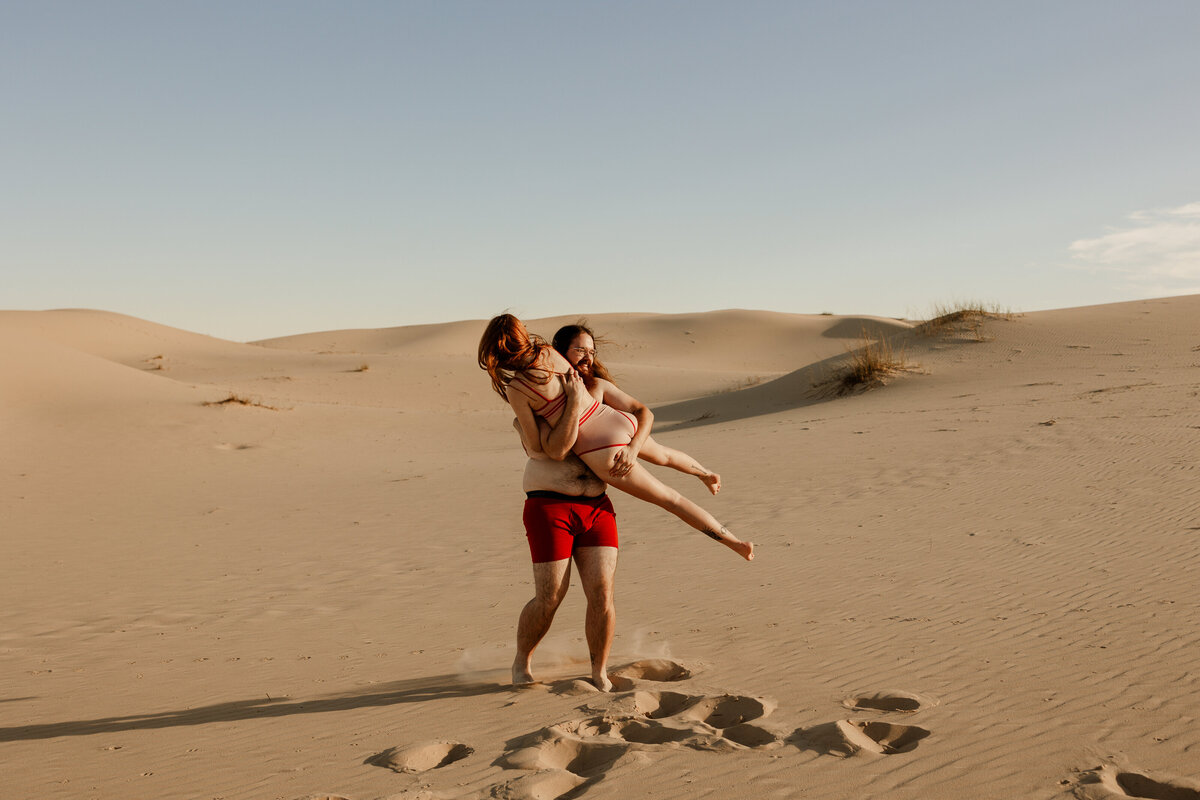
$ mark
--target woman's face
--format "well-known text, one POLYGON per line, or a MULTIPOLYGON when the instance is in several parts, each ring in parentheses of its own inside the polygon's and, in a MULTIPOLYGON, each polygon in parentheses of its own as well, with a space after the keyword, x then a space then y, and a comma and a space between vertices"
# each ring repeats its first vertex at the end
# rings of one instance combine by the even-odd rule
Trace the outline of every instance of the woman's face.
POLYGON ((590 375, 596 351, 594 342, 592 337, 585 333, 581 333, 573 339, 568 347, 566 355, 568 360, 581 375, 590 375))

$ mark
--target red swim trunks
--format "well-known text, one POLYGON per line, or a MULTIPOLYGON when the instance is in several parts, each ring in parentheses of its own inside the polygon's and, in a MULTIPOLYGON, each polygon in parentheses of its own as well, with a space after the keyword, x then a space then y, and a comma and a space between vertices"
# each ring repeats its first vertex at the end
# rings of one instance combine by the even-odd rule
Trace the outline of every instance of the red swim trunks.
POLYGON ((523 514, 523 519, 533 562, 540 563, 570 558, 575 547, 619 546, 614 508, 606 494, 595 497, 572 496, 543 491, 528 492, 523 514))

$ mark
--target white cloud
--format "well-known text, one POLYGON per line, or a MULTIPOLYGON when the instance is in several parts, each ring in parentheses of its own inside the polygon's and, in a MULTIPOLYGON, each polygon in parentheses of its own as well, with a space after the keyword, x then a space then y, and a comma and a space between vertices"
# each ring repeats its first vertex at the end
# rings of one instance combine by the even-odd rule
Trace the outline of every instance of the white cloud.
POLYGON ((1173 209, 1137 211, 1127 217, 1132 224, 1097 238, 1076 240, 1069 247, 1075 266, 1091 271, 1114 273, 1123 276, 1130 285, 1142 291, 1161 295, 1200 292, 1200 202, 1193 202, 1173 209))

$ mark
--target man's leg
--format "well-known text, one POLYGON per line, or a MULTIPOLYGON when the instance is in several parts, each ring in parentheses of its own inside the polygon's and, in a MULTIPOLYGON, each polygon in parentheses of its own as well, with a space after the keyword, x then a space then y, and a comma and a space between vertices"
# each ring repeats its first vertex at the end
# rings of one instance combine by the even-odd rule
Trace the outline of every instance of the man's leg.
POLYGON ((607 664, 615 628, 614 580, 618 554, 617 547, 600 546, 596 547, 577 547, 574 552, 582 586, 587 599, 585 631, 591 657, 593 683, 602 691, 609 691, 612 685, 607 674, 607 664))
POLYGON ((531 659, 533 651, 549 630, 556 611, 566 595, 569 586, 570 572, 570 557, 561 560, 533 563, 535 595, 525 606, 520 615, 517 631, 517 651, 512 668, 513 684, 520 685, 534 682, 531 670, 531 659))

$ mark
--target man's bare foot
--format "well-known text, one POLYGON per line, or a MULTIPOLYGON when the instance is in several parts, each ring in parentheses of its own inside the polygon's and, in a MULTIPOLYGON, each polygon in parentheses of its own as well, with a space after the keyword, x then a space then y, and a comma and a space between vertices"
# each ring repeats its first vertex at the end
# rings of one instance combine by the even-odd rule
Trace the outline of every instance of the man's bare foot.
POLYGON ((610 692, 612 689, 612 682, 608 677, 605 670, 601 670, 593 674, 592 681, 597 688, 602 692, 610 692))
POLYGON ((512 681, 514 686, 520 686, 532 684, 536 682, 527 663, 521 663, 519 659, 512 665, 512 681))
POLYGON ((714 472, 709 472, 705 475, 698 476, 701 481, 706 485, 711 494, 715 495, 721 490, 721 480, 720 475, 714 472))

